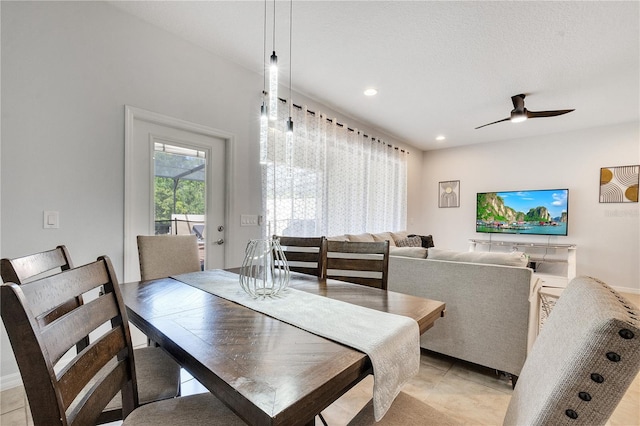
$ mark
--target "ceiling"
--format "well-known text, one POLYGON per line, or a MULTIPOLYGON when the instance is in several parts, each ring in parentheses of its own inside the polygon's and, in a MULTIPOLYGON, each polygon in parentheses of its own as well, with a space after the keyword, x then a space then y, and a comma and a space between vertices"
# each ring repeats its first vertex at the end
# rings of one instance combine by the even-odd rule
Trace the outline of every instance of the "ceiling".
MULTIPOLYGON (((310 1, 294 0, 293 5, 292 70, 293 90, 389 136, 424 150, 528 137, 625 122, 638 121, 640 117, 640 3, 636 1, 617 2, 553 1, 512 2, 456 1, 310 1), (572 113, 557 117, 532 119, 517 124, 506 122, 475 130, 478 126, 507 117, 513 107, 510 97, 520 93, 528 94, 525 103, 528 110, 575 109, 572 113), (365 97, 362 92, 370 86, 379 90, 375 97, 365 97), (435 141, 439 134, 446 135, 445 141, 435 141)), ((170 1, 115 2, 114 6, 262 75, 264 64, 264 1, 170 1)), ((288 87, 289 49, 289 1, 276 1, 276 52, 279 58, 281 82, 288 87)), ((273 0, 267 6, 267 56, 272 50, 273 0)))

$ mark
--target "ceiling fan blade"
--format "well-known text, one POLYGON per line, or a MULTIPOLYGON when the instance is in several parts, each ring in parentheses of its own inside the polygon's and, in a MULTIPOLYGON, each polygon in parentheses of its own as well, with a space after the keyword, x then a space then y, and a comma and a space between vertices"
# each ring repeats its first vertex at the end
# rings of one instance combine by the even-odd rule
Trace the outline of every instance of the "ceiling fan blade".
POLYGON ((477 129, 494 124, 505 121, 509 121, 510 119, 510 117, 508 117, 497 121, 480 126, 475 128, 476 129, 477 129))
POLYGON ((523 121, 530 118, 552 117, 562 115, 574 111, 574 109, 543 111, 530 111, 525 108, 524 103, 526 95, 524 94, 519 94, 511 97, 514 108, 511 112, 511 116, 500 120, 477 127, 474 129, 479 129, 490 125, 505 121, 512 121, 515 123, 523 121))
POLYGON ((561 110, 543 111, 526 111, 527 115, 528 119, 529 118, 552 117, 561 115, 574 111, 574 109, 569 109, 565 110, 561 110))
POLYGON ((511 97, 515 112, 516 111, 524 111, 524 102, 525 96, 524 94, 520 94, 511 97))

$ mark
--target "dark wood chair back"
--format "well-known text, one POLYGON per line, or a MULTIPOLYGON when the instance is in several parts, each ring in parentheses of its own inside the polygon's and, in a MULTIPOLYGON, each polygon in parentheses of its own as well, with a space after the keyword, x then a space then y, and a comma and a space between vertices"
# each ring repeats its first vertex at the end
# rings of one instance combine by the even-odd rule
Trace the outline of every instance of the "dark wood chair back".
MULTIPOLYGON (((54 249, 17 258, 11 259, 0 259, 0 268, 2 279, 6 283, 11 282, 21 285, 32 280, 36 277, 40 276, 46 273, 50 274, 56 272, 65 271, 73 268, 73 264, 69 253, 67 249, 63 244, 54 249)), ((67 301, 48 313, 48 315, 42 319, 44 325, 50 323, 79 306, 83 304, 82 295, 78 296, 67 301)), ((88 346, 89 342, 89 337, 85 336, 76 344, 78 353, 88 346)))
POLYGON ((95 262, 21 285, 7 283, 0 286, 1 306, 1 315, 19 367, 35 425, 87 425, 96 423, 106 405, 120 390, 122 394, 123 413, 125 417, 138 405, 132 347, 126 311, 120 292, 116 276, 110 261, 107 257, 101 257, 95 262), (102 288, 104 292, 91 302, 79 306, 61 316, 53 323, 48 324, 43 319, 65 302, 102 288), (59 365, 63 356, 78 341, 91 332, 95 332, 93 342, 65 365, 59 365), (107 330, 101 334, 105 324, 110 324, 107 330))
POLYGON ((68 251, 64 245, 61 245, 52 250, 47 251, 12 259, 2 259, 0 262, 0 272, 4 282, 12 282, 18 284, 22 284, 37 276, 54 270, 57 272, 74 268, 68 251))
POLYGON ((389 242, 359 242, 337 241, 327 241, 327 254, 324 263, 325 277, 383 289, 387 290, 389 254, 389 242))
POLYGON ((320 237, 296 237, 274 236, 273 239, 278 239, 285 255, 290 270, 293 271, 315 276, 322 277, 324 272, 324 260, 326 256, 326 239, 324 236, 320 237))

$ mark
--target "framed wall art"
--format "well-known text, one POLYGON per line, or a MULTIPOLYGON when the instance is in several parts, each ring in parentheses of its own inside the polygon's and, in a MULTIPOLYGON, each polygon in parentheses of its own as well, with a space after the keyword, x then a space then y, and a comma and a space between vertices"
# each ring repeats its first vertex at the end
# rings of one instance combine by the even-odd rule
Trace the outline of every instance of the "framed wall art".
POLYGON ((439 182, 439 207, 443 208, 460 207, 460 191, 460 183, 459 179, 454 181, 445 181, 439 182))
POLYGON ((599 199, 600 203, 629 203, 638 202, 639 188, 640 165, 605 167, 600 169, 600 186, 599 199))

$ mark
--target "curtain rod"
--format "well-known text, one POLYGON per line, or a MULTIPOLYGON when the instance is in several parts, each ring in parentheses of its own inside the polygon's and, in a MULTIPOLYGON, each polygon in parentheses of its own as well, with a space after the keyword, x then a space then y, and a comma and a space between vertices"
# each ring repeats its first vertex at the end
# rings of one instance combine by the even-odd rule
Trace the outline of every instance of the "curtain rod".
MULTIPOLYGON (((385 142, 379 138, 371 137, 364 133, 358 131, 358 134, 362 134, 363 137, 371 139, 372 141, 376 141, 380 143, 386 144, 389 148, 393 148, 403 153, 410 154, 409 150, 402 149, 391 144, 385 142)), ((292 106, 302 111, 302 106, 293 103, 292 106)), ((316 114, 315 112, 307 109, 307 113, 315 116, 316 114)), ((344 128, 345 125, 336 121, 336 125, 344 128)), ((277 98, 282 102, 286 104, 288 100, 281 98, 277 98)), ((355 132, 355 129, 347 127, 346 128, 348 131, 355 132)), ((332 119, 327 117, 326 120, 331 123, 333 123, 332 119)), ((263 91, 263 94, 268 94, 263 91)))

